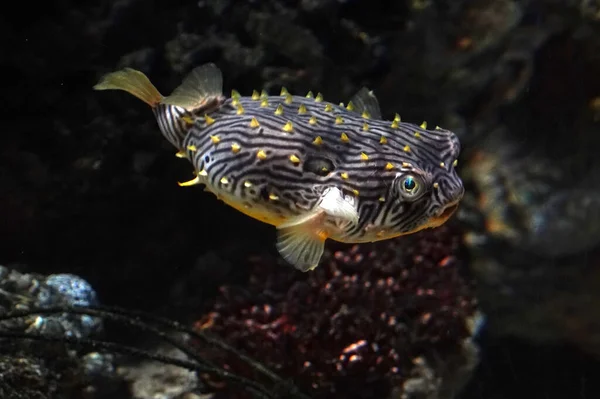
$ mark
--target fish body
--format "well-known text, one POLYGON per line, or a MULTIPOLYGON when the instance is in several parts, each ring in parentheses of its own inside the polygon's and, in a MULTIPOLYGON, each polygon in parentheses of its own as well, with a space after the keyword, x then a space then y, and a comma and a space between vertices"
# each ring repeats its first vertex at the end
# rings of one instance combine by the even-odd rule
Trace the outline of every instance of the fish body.
POLYGON ((313 270, 318 264, 327 238, 346 243, 372 242, 408 234, 443 224, 455 211, 465 190, 455 168, 461 148, 455 133, 439 128, 427 130, 426 126, 402 122, 398 116, 388 121, 382 119, 377 100, 367 88, 361 89, 346 106, 326 102, 320 94, 292 95, 283 88, 279 96, 256 91, 250 96, 242 96, 234 91, 229 99, 223 95, 221 73, 214 64, 206 64, 193 70, 170 96, 164 98, 141 72, 127 69, 106 75, 95 89, 123 89, 151 104, 163 135, 178 149, 178 156, 189 160, 195 169, 195 179, 180 185, 202 184, 227 204, 250 217, 275 226, 278 232, 277 249, 286 260, 302 271, 313 270))

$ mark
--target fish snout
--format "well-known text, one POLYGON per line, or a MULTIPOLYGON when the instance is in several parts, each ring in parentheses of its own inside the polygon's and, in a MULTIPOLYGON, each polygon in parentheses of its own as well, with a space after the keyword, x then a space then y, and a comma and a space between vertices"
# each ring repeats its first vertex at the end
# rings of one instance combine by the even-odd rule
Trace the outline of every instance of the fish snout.
POLYGON ((451 217, 455 213, 459 206, 459 204, 463 197, 465 192, 464 186, 460 180, 457 180, 454 184, 446 186, 445 195, 445 199, 434 217, 437 223, 443 223, 451 217))

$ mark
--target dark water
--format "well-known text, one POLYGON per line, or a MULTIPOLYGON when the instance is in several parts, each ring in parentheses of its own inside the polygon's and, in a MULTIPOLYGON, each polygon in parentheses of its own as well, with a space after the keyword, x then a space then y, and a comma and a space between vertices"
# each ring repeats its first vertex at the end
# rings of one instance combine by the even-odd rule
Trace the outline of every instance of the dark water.
MULTIPOLYGON (((216 336, 295 384, 302 393, 312 398, 598 398, 600 332, 597 320, 600 286, 600 163, 599 8, 589 2, 515 1, 246 1, 98 1, 85 3, 66 1, 39 3, 14 3, 15 11, 0 14, 3 125, 0 137, 0 266, 0 313, 48 306, 105 305, 157 314, 216 336), (275 249, 275 229, 235 211, 198 187, 182 188, 175 183, 191 178, 190 163, 175 157, 146 104, 124 93, 91 90, 103 74, 128 66, 143 71, 164 95, 171 92, 191 69, 208 62, 216 63, 223 73, 225 96, 235 89, 245 96, 262 89, 277 95, 283 85, 292 93, 321 92, 331 103, 346 102, 362 85, 374 90, 386 121, 398 112, 405 121, 449 128, 459 135, 463 149, 458 168, 467 189, 459 210, 445 226, 404 238, 356 247, 329 242, 321 267, 303 274, 282 263, 275 249)), ((248 397, 243 388, 214 373, 188 373, 185 368, 148 366, 142 356, 121 356, 116 348, 83 347, 71 354, 62 343, 31 342, 12 336, 0 344, 0 398, 141 398, 172 388, 176 392, 160 397, 218 392, 219 397, 248 397)), ((142 332, 112 317, 61 314, 4 323, 6 333, 34 333, 71 340, 102 339, 155 354, 157 344, 146 327, 142 332)), ((185 343, 201 359, 267 386, 273 397, 293 397, 221 347, 194 340, 185 343)))

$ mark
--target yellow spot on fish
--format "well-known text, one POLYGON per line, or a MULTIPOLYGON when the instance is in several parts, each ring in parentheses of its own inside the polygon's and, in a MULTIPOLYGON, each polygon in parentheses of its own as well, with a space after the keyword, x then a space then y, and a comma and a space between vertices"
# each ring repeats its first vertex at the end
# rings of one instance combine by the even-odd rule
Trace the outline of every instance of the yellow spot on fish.
POLYGON ((405 145, 403 149, 404 152, 410 152, 411 150, 409 145, 405 145))
POLYGON ((314 95, 312 91, 310 91, 306 94, 306 98, 314 98, 314 95))
POLYGON ((434 184, 433 182, 433 187, 434 189, 438 189, 439 187, 439 183, 435 182, 434 184))
POLYGON ((282 130, 288 133, 293 131, 293 126, 291 121, 289 121, 283 126, 282 130))
POLYGON ((317 119, 316 116, 312 116, 309 120, 309 124, 314 125, 317 123, 317 119))
POLYGON ((376 236, 378 237, 376 238, 381 238, 385 236, 386 232, 385 230, 379 230, 381 231, 377 232, 376 236))
POLYGON ((385 202, 386 198, 385 200, 385 197, 381 196, 383 197, 379 197, 378 200, 381 202, 385 202))
POLYGON ((327 112, 332 112, 333 108, 331 104, 326 104, 324 111, 327 112))
POLYGON ((268 100, 269 99, 265 98, 261 100, 260 107, 268 107, 269 105, 268 100))
POLYGON ((379 143, 382 144, 387 144, 387 142, 388 142, 386 137, 385 136, 381 136, 379 143))
POLYGON ((348 173, 344 172, 340 174, 341 178, 345 180, 349 178, 349 177, 348 173))
POLYGON ((343 102, 341 102, 340 101, 339 106, 343 108, 345 106, 343 102))
POLYGON ((283 111, 283 107, 280 103, 275 110, 275 115, 282 115, 284 110, 283 111))
POLYGON ((289 94, 288 90, 284 87, 281 88, 280 96, 285 96, 289 94))
POLYGON ((277 195, 273 194, 269 194, 269 199, 275 201, 279 199, 279 197, 277 195))
POLYGON ((208 115, 205 115, 205 121, 207 125, 212 125, 215 121, 215 119, 214 119, 208 115))
POLYGON ((402 164, 401 164, 403 168, 410 168, 412 165, 410 163, 406 162, 402 162, 402 164))
POLYGON ((220 183, 224 185, 228 184, 229 182, 229 181, 226 177, 222 177, 220 180, 220 183))
POLYGON ((386 170, 391 170, 395 167, 394 166, 393 164, 388 162, 385 167, 386 170))
POLYGON ((355 109, 354 105, 351 100, 346 107, 347 110, 352 111, 355 109))
POLYGON ((260 97, 262 100, 263 98, 263 100, 268 98, 268 94, 264 89, 261 92, 260 97))
POLYGON ((240 115, 244 114, 245 110, 241 104, 239 105, 238 105, 236 113, 238 114, 236 115, 240 115))
POLYGON ((258 91, 254 90, 253 91, 251 96, 252 100, 259 100, 260 98, 260 93, 259 95, 258 91))
POLYGON ((436 125, 435 130, 441 130, 443 129, 439 126, 437 126, 436 125))
POLYGON ((197 147, 193 145, 189 145, 185 148, 188 148, 186 149, 192 152, 196 152, 197 151, 197 147))
POLYGON ((416 138, 420 138, 421 136, 420 132, 416 131, 414 134, 415 139, 416 138))
POLYGON ((236 143, 234 143, 231 145, 231 149, 233 153, 238 153, 241 149, 240 145, 236 143))
POLYGON ((313 144, 318 146, 322 145, 323 141, 321 137, 322 136, 318 136, 313 140, 313 144))
POLYGON ((303 104, 302 103, 298 109, 298 114, 305 114, 307 111, 306 106, 303 104))
POLYGON ((253 128, 258 128, 260 125, 258 121, 255 117, 253 117, 250 122, 250 127, 253 128))
POLYGON ((457 158, 456 160, 454 160, 452 165, 454 166, 452 167, 457 167, 458 163, 458 162, 457 158))
POLYGON ((394 120, 391 125, 392 130, 393 129, 397 129, 399 127, 399 123, 398 122, 394 120))
POLYGON ((349 142, 349 138, 347 134, 346 133, 342 133, 340 137, 341 141, 345 143, 349 142))
POLYGON ((440 162, 440 167, 445 168, 446 164, 445 166, 445 162, 440 162))
POLYGON ((369 125, 366 123, 364 123, 362 129, 364 131, 368 131, 369 129, 369 125))
POLYGON ((371 116, 369 112, 367 111, 363 111, 361 115, 364 119, 370 119, 371 116))
POLYGON ((287 104, 291 104, 293 99, 292 95, 288 94, 287 93, 285 100, 283 101, 287 104))
POLYGON ((231 98, 238 100, 239 100, 241 96, 239 92, 237 90, 233 89, 231 92, 231 98))
POLYGON ((355 189, 352 190, 352 191, 355 196, 359 196, 359 191, 355 189))
POLYGON ((185 115, 180 118, 187 124, 192 124, 194 123, 194 119, 188 115, 185 115))
POLYGON ((367 154, 363 152, 361 152, 361 160, 365 161, 369 160, 369 158, 367 154))
POLYGON ((198 176, 206 177, 209 174, 205 171, 207 170, 203 170, 199 172, 198 171, 198 176))
POLYGON ((323 100, 323 95, 320 93, 319 92, 315 98, 315 102, 322 102, 323 100))
POLYGON ((335 124, 342 124, 344 121, 342 117, 341 116, 337 116, 335 120, 335 124))
POLYGON ((265 151, 263 150, 259 150, 256 155, 257 158, 261 160, 265 160, 267 157, 267 155, 265 151))
POLYGON ((395 113, 394 120, 392 121, 399 123, 401 122, 401 118, 399 114, 397 113, 395 113))
POLYGON ((201 181, 199 177, 197 175, 194 179, 184 182, 178 182, 178 185, 183 187, 192 186, 201 183, 201 181))
POLYGON ((211 140, 214 144, 218 144, 220 142, 220 138, 217 136, 212 136, 211 134, 210 138, 211 140))
POLYGON ((425 121, 424 120, 420 126, 421 128, 426 129, 427 127, 427 122, 425 121))
POLYGON ((245 181, 244 183, 244 187, 249 188, 253 186, 253 184, 249 181, 245 181))
POLYGON ((300 159, 295 155, 294 154, 290 155, 289 159, 292 163, 296 164, 300 163, 300 159))

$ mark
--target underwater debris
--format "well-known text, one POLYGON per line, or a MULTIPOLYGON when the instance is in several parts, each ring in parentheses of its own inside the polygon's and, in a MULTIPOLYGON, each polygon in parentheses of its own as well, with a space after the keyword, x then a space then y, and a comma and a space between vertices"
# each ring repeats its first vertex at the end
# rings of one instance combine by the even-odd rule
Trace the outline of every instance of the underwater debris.
MULTIPOLYGON (((52 274, 48 276, 37 274, 22 274, 15 270, 0 265, 0 314, 5 313, 14 309, 21 310, 62 306, 93 306, 98 304, 96 293, 88 282, 73 274, 52 274)), ((89 337, 102 332, 102 320, 85 315, 58 314, 54 315, 41 316, 19 321, 8 327, 12 329, 23 329, 28 331, 56 337, 65 336, 82 338, 89 337)))
MULTIPOLYGON (((538 37, 534 46, 521 48, 520 53, 530 57, 532 71, 519 87, 528 88, 515 98, 512 106, 501 109, 490 109, 487 119, 476 118, 468 122, 473 132, 463 158, 463 174, 468 193, 458 215, 466 231, 465 240, 470 250, 472 271, 478 280, 481 307, 487 314, 496 334, 521 337, 538 343, 567 341, 596 355, 600 353, 600 343, 595 312, 600 302, 597 266, 600 260, 600 175, 598 123, 591 107, 600 87, 597 71, 600 65, 597 55, 599 47, 598 34, 587 24, 559 18, 551 13, 543 17, 561 21, 550 35, 538 37)), ((520 36, 523 44, 531 38, 520 36)))
POLYGON ((565 337, 577 345, 594 353, 600 353, 598 330, 594 325, 597 298, 590 294, 598 291, 597 265, 600 258, 599 244, 600 224, 600 188, 597 184, 597 171, 575 180, 561 168, 555 157, 551 161, 537 151, 521 148, 503 130, 494 132, 486 142, 473 151, 465 162, 468 168, 464 178, 469 182, 468 197, 457 217, 470 228, 464 239, 471 252, 471 269, 478 278, 481 305, 495 325, 495 334, 521 336, 541 343, 565 337))
POLYGON ((102 318, 87 314, 75 314, 67 310, 73 307, 92 306, 98 303, 96 293, 89 283, 80 277, 70 274, 53 274, 48 276, 21 273, 0 265, 0 340, 2 348, 0 355, 0 398, 51 398, 54 392, 60 392, 67 397, 79 397, 85 391, 93 391, 99 394, 111 394, 116 392, 120 387, 114 373, 113 356, 109 353, 98 352, 93 348, 87 351, 71 351, 59 342, 63 340, 86 340, 100 335, 104 332, 102 318), (20 336, 45 337, 50 341, 45 343, 15 338, 20 336), (29 312, 33 309, 49 309, 59 307, 64 311, 40 314, 29 312), (14 310, 26 315, 19 318, 1 319, 14 310), (102 383, 108 379, 114 383, 107 385, 102 383))
MULTIPOLYGON (((240 390, 248 393, 252 398, 275 399, 283 395, 287 398, 308 399, 295 388, 262 365, 213 336, 197 331, 173 321, 146 313, 117 308, 95 307, 79 307, 63 306, 51 308, 16 311, 0 315, 0 323, 8 322, 39 315, 67 314, 102 318, 119 322, 154 336, 181 353, 174 355, 164 354, 122 344, 117 342, 67 336, 59 337, 37 333, 21 333, 0 329, 0 339, 8 339, 14 343, 30 341, 41 344, 37 349, 51 349, 53 344, 64 347, 73 345, 82 348, 90 347, 110 353, 126 355, 185 369, 206 378, 220 378, 240 390), (194 348, 199 343, 208 344, 214 349, 228 352, 260 375, 268 380, 276 386, 271 388, 212 364, 197 353, 194 348), (195 340, 194 346, 189 344, 189 337, 195 340)), ((107 367, 101 355, 95 352, 84 357, 85 363, 80 367, 91 376, 117 379, 113 367, 107 367), (106 375, 107 370, 111 375, 106 375)), ((151 372, 154 368, 141 365, 136 368, 128 367, 120 369, 120 374, 132 380, 133 390, 140 391, 153 390, 152 386, 138 386, 150 381, 144 374, 144 369, 151 372)), ((196 383, 191 373, 175 373, 172 366, 161 370, 165 373, 162 377, 167 379, 176 375, 183 376, 182 382, 189 388, 196 383)), ((178 389, 182 390, 186 388, 179 385, 178 389)), ((40 387, 47 387, 42 381, 40 387)), ((199 390, 200 386, 192 389, 199 390)))
MULTIPOLYGON (((184 395, 190 395, 196 397, 192 394, 201 391, 202 385, 198 381, 197 373, 193 370, 166 362, 159 362, 151 360, 144 360, 143 358, 136 361, 130 361, 123 365, 119 365, 118 372, 124 379, 130 383, 133 398, 138 398, 142 399, 159 397, 165 399, 175 399, 184 395)), ((165 346, 151 352, 165 358, 169 358, 186 360, 187 356, 176 349, 165 346)))
MULTIPOLYGON (((250 354, 285 377, 290 379, 314 398, 386 398, 394 390, 405 391, 402 385, 419 386, 411 377, 420 361, 431 362, 429 371, 440 378, 440 369, 470 369, 477 362, 471 358, 463 364, 436 364, 435 358, 444 363, 473 344, 465 344, 476 332, 469 325, 476 317, 476 303, 469 280, 461 274, 460 237, 452 228, 443 226, 435 230, 420 233, 414 238, 395 239, 385 242, 348 246, 326 252, 323 267, 308 275, 290 272, 271 257, 257 257, 251 261, 251 276, 247 284, 240 286, 224 286, 207 316, 197 322, 197 328, 223 337, 229 344, 250 354)), ((254 373, 235 358, 221 353, 202 350, 203 355, 230 370, 253 379, 254 373)), ((232 395, 227 384, 208 380, 210 384, 232 395)), ((456 383, 451 375, 439 385, 456 383)), ((423 384, 437 392, 442 387, 423 384)))

